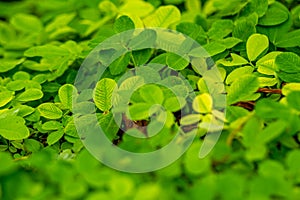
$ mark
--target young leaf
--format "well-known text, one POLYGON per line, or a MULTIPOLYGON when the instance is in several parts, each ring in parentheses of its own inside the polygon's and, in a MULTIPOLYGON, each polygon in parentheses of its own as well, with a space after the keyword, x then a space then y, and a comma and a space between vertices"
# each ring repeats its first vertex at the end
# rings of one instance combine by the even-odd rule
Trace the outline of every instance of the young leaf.
POLYGON ((26 102, 30 101, 34 101, 42 98, 44 94, 43 93, 40 89, 32 88, 28 88, 30 89, 27 89, 16 98, 19 101, 26 102))
POLYGON ((47 141, 48 145, 52 145, 54 144, 62 138, 64 134, 64 131, 62 130, 57 130, 59 131, 55 131, 49 134, 47 138, 47 141))
POLYGON ((27 14, 19 13, 12 17, 11 21, 10 21, 13 26, 17 29, 24 32, 33 32, 37 33, 41 31, 43 28, 42 22, 40 21, 38 17, 31 15, 27 14))
POLYGON ((10 91, 2 91, 4 92, 0 92, 0 97, 1 95, 0 102, 0 107, 4 106, 12 100, 14 96, 14 93, 10 91))
POLYGON ((37 108, 41 116, 42 116, 48 119, 58 119, 62 117, 63 112, 53 103, 42 103, 44 104, 40 104, 37 108))
POLYGON ((128 16, 124 15, 120 17, 115 21, 114 26, 114 30, 118 33, 124 32, 125 31, 130 30, 135 28, 135 26, 133 22, 128 16))
POLYGON ((212 97, 207 93, 203 93, 195 97, 195 99, 193 101, 193 108, 196 112, 203 113, 210 113, 212 111, 213 103, 212 97))
POLYGON ((152 105, 147 103, 137 103, 130 106, 127 115, 131 120, 140 120, 147 119, 149 116, 149 112, 152 105))
POLYGON ((168 6, 162 6, 157 9, 154 14, 150 15, 144 19, 145 26, 148 27, 160 27, 167 28, 172 24, 180 20, 181 16, 179 9, 177 7, 170 5, 166 5, 168 6))
POLYGON ((77 96, 77 89, 71 84, 66 84, 62 86, 61 86, 58 92, 59 97, 60 101, 65 108, 71 110, 72 110, 72 101, 74 96, 77 96))
POLYGON ((241 77, 240 78, 240 79, 233 82, 231 86, 229 88, 227 98, 227 103, 230 105, 236 103, 240 101, 246 101, 253 100, 259 97, 259 96, 253 94, 258 90, 259 86, 258 78, 252 75, 245 75, 241 77))
POLYGON ((102 111, 109 111, 109 110, 112 106, 112 95, 114 90, 117 86, 116 82, 113 79, 105 78, 97 82, 96 86, 93 93, 93 99, 97 108, 98 108, 102 111))
POLYGON ((166 61, 168 66, 171 68, 175 70, 182 70, 188 66, 189 62, 190 61, 186 59, 188 58, 184 58, 176 54, 172 53, 167 53, 166 61))
POLYGON ((142 97, 144 101, 150 104, 159 104, 161 105, 163 103, 164 97, 163 93, 160 87, 154 84, 150 84, 152 85, 145 85, 140 88, 139 91, 140 96, 142 97))
POLYGON ((267 36, 260 34, 253 34, 248 38, 246 46, 247 51, 247 55, 250 61, 253 61, 268 48, 269 44, 269 41, 267 36))
POLYGON ((26 138, 29 137, 30 132, 29 131, 25 124, 25 120, 21 117, 17 116, 7 116, 3 118, 0 118, 0 135, 6 139, 11 140, 21 140, 26 138))

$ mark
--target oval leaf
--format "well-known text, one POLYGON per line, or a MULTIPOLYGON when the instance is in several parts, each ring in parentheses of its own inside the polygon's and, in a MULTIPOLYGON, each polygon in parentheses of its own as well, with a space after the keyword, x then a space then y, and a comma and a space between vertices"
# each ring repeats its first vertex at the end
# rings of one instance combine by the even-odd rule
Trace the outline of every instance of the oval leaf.
POLYGON ((42 116, 49 119, 58 119, 62 117, 63 112, 53 103, 44 103, 40 105, 37 108, 41 115, 42 116))
POLYGON ((102 111, 108 111, 112 106, 112 94, 117 85, 115 81, 113 79, 105 78, 104 78, 97 83, 93 93, 93 98, 96 106, 102 111))

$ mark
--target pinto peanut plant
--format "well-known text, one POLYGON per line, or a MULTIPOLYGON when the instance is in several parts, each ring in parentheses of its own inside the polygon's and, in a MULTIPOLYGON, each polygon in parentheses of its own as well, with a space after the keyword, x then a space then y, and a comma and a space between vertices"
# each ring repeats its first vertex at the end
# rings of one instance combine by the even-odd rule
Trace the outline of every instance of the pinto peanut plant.
MULTIPOLYGON (((13 0, 15 1, 0 1, 0 199, 6 200, 45 199, 84 199, 187 200, 244 199, 255 200, 280 199, 297 200, 300 196, 300 8, 298 0, 88 0, 13 0), (168 166, 150 173, 135 174, 120 172, 101 164, 84 145, 85 136, 78 134, 78 123, 82 123, 80 127, 90 127, 94 115, 112 146, 136 153, 148 153, 162 148, 173 140, 175 133, 179 133, 178 141, 185 142, 194 134, 192 144, 182 156, 168 166), (88 82, 80 88, 76 83, 80 68, 94 48, 112 36, 135 30, 142 30, 136 38, 120 38, 126 45, 110 44, 112 48, 100 50, 90 61, 98 69, 84 72, 91 77, 97 77, 97 82, 88 82), (208 135, 212 135, 220 131, 220 137, 210 153, 199 159, 199 150, 208 135), (126 51, 104 69, 101 77, 97 74, 109 57, 123 47, 126 51), (184 39, 186 35, 202 47, 197 48, 184 39), (163 34, 158 34, 150 28, 162 28, 167 31, 163 34), (206 71, 210 72, 213 67, 219 74, 212 73, 207 77, 206 71), (178 33, 181 39, 172 36, 171 31, 178 33), (215 88, 208 87, 208 81, 214 82, 215 88), (152 48, 157 42, 163 49, 152 48), (174 53, 174 51, 188 52, 183 55, 174 53), (226 95, 226 103, 219 100, 226 95)), ((130 160, 124 158, 119 165, 126 165, 130 160)), ((113 157, 113 153, 106 155, 113 157)))

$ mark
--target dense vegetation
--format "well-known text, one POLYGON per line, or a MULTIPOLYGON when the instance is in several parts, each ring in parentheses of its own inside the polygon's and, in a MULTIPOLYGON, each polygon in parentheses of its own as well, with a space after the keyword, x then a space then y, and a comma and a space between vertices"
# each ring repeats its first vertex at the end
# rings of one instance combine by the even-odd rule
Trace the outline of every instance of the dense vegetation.
MULTIPOLYGON (((154 199, 170 200, 181 199, 222 199, 226 200, 243 199, 255 200, 280 199, 298 200, 300 196, 300 8, 298 0, 201 0, 85 0, 24 0, 20 1, 0 2, 0 199, 6 200, 41 199, 154 199), (80 118, 84 126, 89 126, 90 115, 94 114, 109 140, 120 148, 135 152, 148 152, 156 150, 169 143, 176 132, 180 131, 182 140, 192 136, 196 136, 186 153, 169 166, 153 172, 136 174, 117 171, 102 164, 85 149, 83 136, 77 134, 75 119, 80 118), (182 33, 200 44, 206 51, 200 51, 189 43, 167 35, 160 37, 165 50, 153 48, 153 44, 158 41, 154 31, 140 33, 140 43, 130 42, 132 38, 123 38, 130 50, 137 46, 141 49, 126 52, 109 65, 97 82, 90 83, 93 87, 79 88, 76 82, 77 73, 85 59, 97 45, 113 35, 137 28, 167 28, 182 33), (203 158, 197 157, 206 135, 221 132, 221 136, 210 153, 203 158), (217 79, 205 79, 212 68, 219 69, 217 79), (120 115, 120 124, 113 120, 114 114, 125 112, 123 105, 129 106, 128 113, 120 115), (184 59, 173 50, 178 47, 185 49, 184 59), (209 80, 217 82, 219 86, 212 89, 206 85, 209 80), (114 87, 122 97, 118 100, 113 99, 114 87), (218 94, 226 95, 226 104, 221 103, 218 94), (186 82, 177 77, 179 72, 186 82), (160 103, 164 108, 153 106, 160 103), (139 75, 130 77, 129 73, 139 75)), ((101 51, 119 51, 120 44, 112 47, 101 51)), ((97 59, 93 64, 101 69, 97 59)), ((102 64, 108 59, 101 57, 102 64)), ((88 70, 87 74, 98 74, 88 70)))

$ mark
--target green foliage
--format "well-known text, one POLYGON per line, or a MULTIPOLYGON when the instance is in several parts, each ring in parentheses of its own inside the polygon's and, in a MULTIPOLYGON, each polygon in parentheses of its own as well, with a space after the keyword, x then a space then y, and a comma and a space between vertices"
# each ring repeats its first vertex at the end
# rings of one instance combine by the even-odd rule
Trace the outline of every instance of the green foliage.
MULTIPOLYGON (((0 199, 6 200, 15 199, 175 199, 250 199, 300 199, 300 150, 300 7, 296 1, 258 0, 108 0, 66 1, 54 0, 44 1, 22 0, 23 1, 0 1, 0 199), (140 153, 150 152, 162 148, 174 139, 174 133, 179 132, 178 143, 195 134, 194 142, 185 154, 169 166, 152 173, 138 174, 129 174, 116 171, 99 163, 83 146, 85 135, 78 135, 75 120, 81 117, 82 128, 91 126, 94 115, 109 140, 122 149, 140 153), (128 30, 128 37, 120 38, 120 43, 112 44, 89 60, 92 70, 80 71, 80 66, 89 53, 103 40, 128 30), (217 144, 207 157, 199 160, 198 155, 204 136, 211 136, 222 128, 222 133, 217 144), (74 82, 78 72, 98 78, 84 89, 75 86, 74 82), (174 30, 190 37, 199 43, 201 47, 192 46, 183 36, 175 38, 172 34, 174 30), (149 27, 169 28, 171 30, 160 35, 149 27), (216 66, 221 74, 209 74, 211 67, 216 66), (111 57, 104 57, 109 51, 116 59, 112 62, 111 57), (101 77, 97 77, 105 67, 109 67, 101 77), (159 44, 166 50, 151 48, 159 44), (129 31, 136 28, 147 28, 136 32, 129 31), (226 115, 219 110, 226 105, 226 115), (220 101, 226 93, 226 104, 220 101), (207 81, 213 83, 215 87, 209 87, 207 81), (113 53, 127 51, 119 55, 113 53)), ((120 165, 130 161, 124 158, 120 165)))

